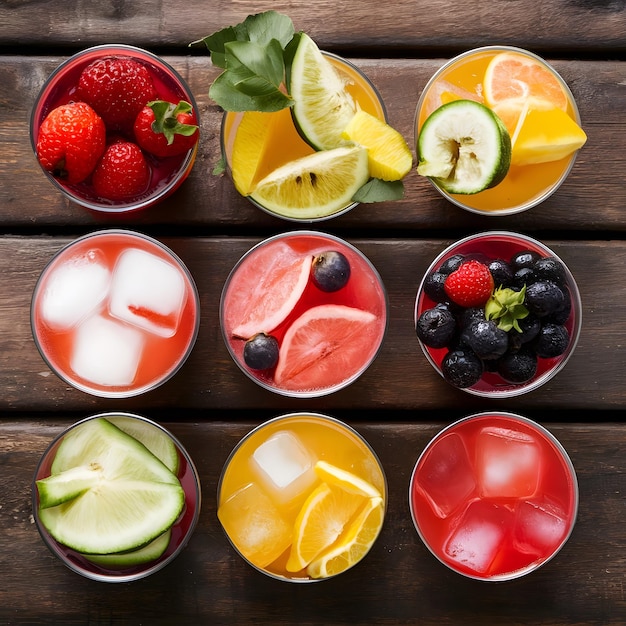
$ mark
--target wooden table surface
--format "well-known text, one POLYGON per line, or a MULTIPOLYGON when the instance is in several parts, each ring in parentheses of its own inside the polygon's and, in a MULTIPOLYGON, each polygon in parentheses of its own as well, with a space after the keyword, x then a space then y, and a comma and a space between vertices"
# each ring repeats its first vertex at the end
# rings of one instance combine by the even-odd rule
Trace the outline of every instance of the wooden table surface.
POLYGON ((103 0, 69 0, 56 4, 34 0, 0 2, 0 459, 0 624, 300 624, 541 625, 626 624, 626 431, 624 422, 626 354, 626 5, 623 0, 430 0, 299 2, 103 0), (294 225, 264 214, 236 193, 230 179, 210 173, 218 160, 221 111, 208 97, 208 87, 217 74, 205 50, 188 43, 269 7, 290 15, 296 28, 308 32, 322 48, 344 55, 365 71, 383 96, 390 121, 413 144, 413 111, 426 81, 447 59, 469 48, 492 44, 517 45, 542 55, 562 74, 576 98, 588 140, 563 188, 538 207, 506 218, 467 214, 441 198, 414 170, 406 177, 403 201, 360 206, 346 215, 315 225, 315 229, 339 235, 358 246, 380 270, 390 298, 390 325, 383 349, 372 367, 351 387, 325 398, 307 401, 284 398, 256 387, 230 360, 217 325, 219 296, 227 274, 244 251, 266 236, 294 229, 294 225), (231 549, 217 522, 215 496, 220 469, 233 446, 251 428, 269 417, 296 410, 323 412, 348 422, 366 437, 381 458, 389 481, 389 508, 382 534, 365 561, 336 579, 306 586, 269 580, 246 565, 231 549), (166 58, 188 81, 200 106, 201 147, 193 172, 180 190, 159 207, 121 219, 94 215, 65 200, 44 177, 31 150, 28 127, 31 105, 48 74, 69 55, 91 45, 120 42, 142 46, 166 58), (95 583, 70 572, 47 551, 34 525, 31 509, 31 480, 40 455, 60 429, 87 415, 110 410, 132 411, 160 421, 182 440, 199 468, 203 493, 201 520, 186 550, 167 568, 145 580, 126 584, 95 583), (515 582, 492 584, 467 580, 447 570, 430 555, 414 531, 408 508, 408 479, 419 453, 439 428, 464 415, 492 408, 520 413, 545 425, 560 439, 572 458, 580 484, 580 512, 572 537, 556 558, 538 571, 515 582), (29 308, 34 284, 47 261, 63 244, 84 233, 117 226, 139 230, 162 240, 184 260, 198 284, 202 312, 199 338, 190 359, 173 379, 155 391, 129 400, 99 399, 69 388, 46 368, 31 338, 29 308), (426 267, 447 244, 468 234, 495 229, 521 232, 542 240, 567 262, 578 283, 583 301, 583 327, 578 347, 566 368, 540 390, 509 400, 488 401, 451 388, 434 372, 421 353, 412 323, 415 292, 426 267))

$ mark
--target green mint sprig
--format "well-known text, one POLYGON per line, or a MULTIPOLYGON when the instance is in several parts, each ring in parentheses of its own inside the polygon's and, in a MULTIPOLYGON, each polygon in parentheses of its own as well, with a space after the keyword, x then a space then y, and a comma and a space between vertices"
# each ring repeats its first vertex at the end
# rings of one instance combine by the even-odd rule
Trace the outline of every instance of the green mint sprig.
POLYGON ((508 288, 498 287, 491 295, 485 306, 485 315, 488 320, 497 320, 498 327, 506 332, 515 329, 518 333, 524 332, 519 325, 518 320, 522 319, 528 316, 529 312, 523 303, 525 297, 526 285, 518 292, 508 288))

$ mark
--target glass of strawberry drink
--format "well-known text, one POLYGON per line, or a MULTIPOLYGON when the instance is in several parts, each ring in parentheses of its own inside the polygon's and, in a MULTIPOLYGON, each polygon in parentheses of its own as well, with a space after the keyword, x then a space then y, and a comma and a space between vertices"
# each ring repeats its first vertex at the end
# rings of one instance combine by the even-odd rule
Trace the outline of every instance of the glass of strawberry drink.
POLYGON ((486 412, 464 418, 445 428, 431 440, 418 459, 412 473, 409 490, 409 504, 414 525, 421 539, 434 556, 453 571, 470 578, 485 581, 505 581, 518 578, 534 571, 548 562, 560 551, 571 535, 577 515, 579 495, 575 469, 565 449, 547 429, 525 417, 505 412, 486 412))
POLYGON ((179 74, 162 59, 142 49, 121 44, 95 46, 73 56, 60 65, 45 82, 33 106, 30 125, 31 144, 38 161, 49 180, 69 199, 91 210, 112 213, 124 212, 150 207, 173 193, 189 175, 195 160, 199 140, 198 110, 191 90, 179 74))
POLYGON ((582 305, 575 279, 563 261, 545 245, 527 236, 504 231, 493 231, 469 236, 451 245, 438 255, 426 272, 418 289, 415 306, 414 319, 419 343, 426 357, 436 371, 450 384, 474 395, 499 398, 516 396, 539 388, 564 368, 575 349, 582 325, 582 305))
POLYGON ((220 322, 225 343, 233 359, 246 375, 264 388, 280 394, 295 397, 316 397, 332 393, 352 383, 366 370, 376 357, 386 332, 388 303, 385 289, 379 274, 369 260, 352 245, 334 236, 313 231, 299 231, 271 237, 257 244, 242 257, 232 270, 222 291, 220 307, 220 322))
POLYGON ((32 486, 33 517, 42 539, 51 552, 69 569, 89 579, 104 582, 129 582, 144 578, 162 569, 174 560, 186 546, 198 522, 201 505, 200 479, 194 463, 181 442, 162 426, 144 417, 128 413, 109 412, 92 416, 75 423, 55 437, 42 456, 35 471, 32 486))

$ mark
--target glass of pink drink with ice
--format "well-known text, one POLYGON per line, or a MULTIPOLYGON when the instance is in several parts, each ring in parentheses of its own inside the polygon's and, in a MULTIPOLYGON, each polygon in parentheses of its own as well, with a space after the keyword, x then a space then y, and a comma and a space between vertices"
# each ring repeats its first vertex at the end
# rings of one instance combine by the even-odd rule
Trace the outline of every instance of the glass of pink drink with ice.
POLYGON ((44 270, 35 287, 31 309, 31 324, 35 342, 44 360, 59 377, 79 390, 98 396, 116 398, 135 396, 155 388, 171 378, 185 362, 195 343, 199 326, 199 298, 193 278, 181 260, 168 248, 156 240, 132 231, 112 229, 92 233, 76 240, 59 251, 44 270))
POLYGON ((470 578, 487 581, 511 580, 532 572, 553 558, 568 540, 576 519, 578 504, 578 486, 574 467, 565 449, 549 431, 531 420, 511 413, 493 412, 478 414, 461 419, 444 429, 430 442, 417 461, 410 483, 409 502, 412 517, 419 536, 437 559, 454 571, 470 578))

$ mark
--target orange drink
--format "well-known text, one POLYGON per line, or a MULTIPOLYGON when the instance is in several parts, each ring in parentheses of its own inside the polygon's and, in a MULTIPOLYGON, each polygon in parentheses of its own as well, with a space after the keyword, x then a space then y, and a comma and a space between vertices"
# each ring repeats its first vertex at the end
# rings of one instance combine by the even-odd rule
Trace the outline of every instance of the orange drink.
POLYGON ((386 479, 380 462, 369 444, 351 427, 333 418, 319 414, 301 413, 281 416, 268 421, 248 433, 233 450, 225 464, 218 487, 218 517, 229 540, 237 552, 252 566, 271 577, 291 582, 304 582, 332 577, 353 566, 365 556, 379 534, 385 514, 387 495, 386 479))
MULTIPOLYGON (((556 191, 566 178, 575 163, 577 150, 573 149, 564 156, 559 155, 566 151, 573 124, 580 125, 580 116, 570 89, 559 74, 541 58, 525 50, 504 46, 489 46, 466 52, 452 59, 439 69, 426 85, 418 102, 415 123, 415 133, 418 140, 422 127, 429 116, 443 105, 456 100, 472 100, 487 106, 502 120, 511 138, 511 163, 505 178, 493 187, 471 194, 450 193, 435 184, 438 191, 456 205, 471 212, 495 215, 512 214, 526 210, 540 203, 556 191), (556 153, 536 163, 537 157, 519 156, 529 142, 533 144, 543 142, 546 151, 556 153), (516 77, 508 66, 509 60, 522 66, 521 78, 516 77), (521 89, 516 93, 511 88, 520 85, 521 89)), ((584 133, 577 128, 577 139, 583 141, 584 133)))

